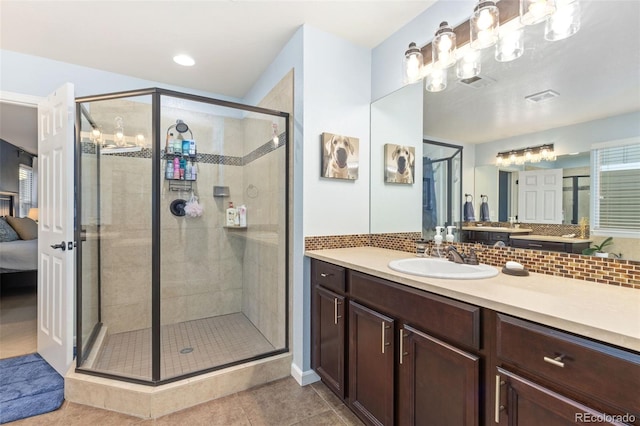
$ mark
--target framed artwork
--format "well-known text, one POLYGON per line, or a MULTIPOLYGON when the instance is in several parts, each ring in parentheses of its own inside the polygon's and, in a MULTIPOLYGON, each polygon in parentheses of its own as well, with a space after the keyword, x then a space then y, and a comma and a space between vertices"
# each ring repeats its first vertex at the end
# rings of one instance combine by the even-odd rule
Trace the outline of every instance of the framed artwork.
POLYGON ((321 142, 322 159, 321 162, 321 177, 326 178, 352 180, 358 179, 359 157, 359 139, 357 138, 329 133, 322 133, 321 142))
POLYGON ((415 169, 414 165, 415 159, 415 147, 405 146, 393 144, 384 144, 384 183, 414 184, 414 175, 415 169))

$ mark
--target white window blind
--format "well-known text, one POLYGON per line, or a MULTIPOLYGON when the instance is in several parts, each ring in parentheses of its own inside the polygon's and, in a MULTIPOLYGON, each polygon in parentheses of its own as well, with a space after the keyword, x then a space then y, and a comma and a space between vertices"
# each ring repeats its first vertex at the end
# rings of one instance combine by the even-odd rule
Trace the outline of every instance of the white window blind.
POLYGON ((25 217, 27 216, 32 205, 33 176, 33 171, 31 167, 21 164, 19 166, 19 199, 17 217, 25 217))
POLYGON ((603 147, 592 151, 595 196, 593 201, 593 224, 595 230, 628 232, 632 233, 640 231, 640 144, 627 144, 629 145, 603 147))

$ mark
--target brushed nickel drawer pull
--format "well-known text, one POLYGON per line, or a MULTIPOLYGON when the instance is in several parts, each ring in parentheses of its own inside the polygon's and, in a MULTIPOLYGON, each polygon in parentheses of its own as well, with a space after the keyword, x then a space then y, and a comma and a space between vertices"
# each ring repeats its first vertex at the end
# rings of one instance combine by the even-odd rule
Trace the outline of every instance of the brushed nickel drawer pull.
POLYGON ((542 244, 530 243, 527 245, 530 247, 535 247, 539 248, 544 246, 542 244))
POLYGON ((342 304, 338 301, 338 298, 334 298, 334 324, 338 325, 338 319, 341 318, 343 317, 339 315, 338 314, 338 305, 342 304))
POLYGON ((546 357, 546 356, 542 359, 546 362, 559 367, 564 368, 565 364, 562 361, 565 355, 561 355, 554 358, 546 357))
POLYGON ((404 334, 403 329, 400 329, 399 338, 399 364, 402 365, 403 363, 403 358, 404 354, 403 349, 403 344, 404 334))
POLYGON ((382 321, 381 324, 381 337, 382 335, 381 342, 381 346, 382 347, 381 351, 383 355, 385 352, 385 347, 390 345, 390 343, 386 343, 385 340, 385 329, 391 328, 385 324, 385 321, 382 321))
POLYGON ((320 273, 320 276, 324 278, 332 276, 334 274, 328 273, 320 273))

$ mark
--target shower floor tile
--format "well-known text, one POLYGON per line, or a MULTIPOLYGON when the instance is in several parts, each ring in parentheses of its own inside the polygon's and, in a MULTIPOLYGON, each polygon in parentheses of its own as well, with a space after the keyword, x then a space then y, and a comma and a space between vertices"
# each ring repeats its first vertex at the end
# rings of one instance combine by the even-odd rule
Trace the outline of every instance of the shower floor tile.
MULTIPOLYGON (((235 313, 226 315, 166 325, 161 328, 161 378, 165 379, 244 359, 275 350, 275 349, 243 313, 235 313)), ((150 380, 151 376, 151 329, 139 330, 108 335, 100 349, 94 365, 94 370, 150 380)))

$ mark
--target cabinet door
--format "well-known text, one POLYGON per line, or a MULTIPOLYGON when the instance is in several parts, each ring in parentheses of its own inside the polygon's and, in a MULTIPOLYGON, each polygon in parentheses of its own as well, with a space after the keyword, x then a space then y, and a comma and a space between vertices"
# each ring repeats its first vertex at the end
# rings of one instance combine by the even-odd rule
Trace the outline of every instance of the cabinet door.
POLYGON ((393 425, 394 397, 394 323, 392 319, 350 300, 349 309, 349 397, 351 409, 366 423, 376 425, 393 425))
POLYGON ((399 406, 398 419, 400 425, 475 426, 479 424, 479 358, 408 326, 404 325, 399 332, 399 406))
POLYGON ((610 415, 605 415, 577 402, 552 391, 544 387, 498 367, 495 386, 496 390, 496 405, 495 409, 496 423, 507 426, 561 426, 585 423, 608 424, 624 424, 624 418, 619 423, 610 415))
POLYGON ((330 388, 339 396, 344 399, 345 393, 345 372, 344 368, 345 352, 345 329, 344 306, 345 298, 322 287, 315 286, 315 310, 316 316, 313 321, 314 325, 314 366, 318 374, 326 385, 330 388))

